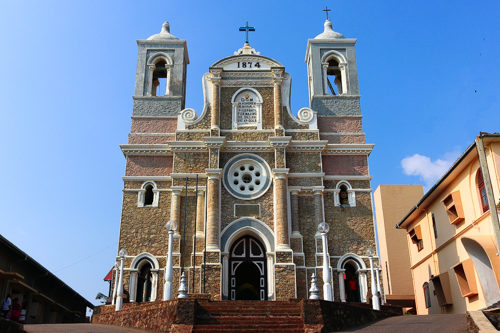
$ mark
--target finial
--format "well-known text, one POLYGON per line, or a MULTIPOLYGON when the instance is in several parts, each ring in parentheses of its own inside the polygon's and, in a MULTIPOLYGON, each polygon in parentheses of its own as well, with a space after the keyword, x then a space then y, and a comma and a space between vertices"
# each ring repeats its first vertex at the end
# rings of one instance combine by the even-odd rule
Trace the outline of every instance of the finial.
POLYGON ((324 11, 326 14, 326 20, 330 20, 329 19, 328 15, 329 16, 328 12, 331 11, 327 6, 326 6, 324 10, 321 11, 324 11))
POLYGON ((165 32, 170 33, 170 26, 168 21, 166 21, 162 24, 162 28, 161 32, 165 32))
POLYGON ((186 298, 188 297, 187 293, 188 291, 186 281, 185 274, 183 271, 180 278, 180 282, 178 292, 178 298, 186 298))
POLYGON ((317 287, 316 280, 316 274, 314 273, 312 273, 311 280, 311 286, 309 290, 310 293, 309 298, 310 299, 320 299, 319 292, 319 288, 317 287))

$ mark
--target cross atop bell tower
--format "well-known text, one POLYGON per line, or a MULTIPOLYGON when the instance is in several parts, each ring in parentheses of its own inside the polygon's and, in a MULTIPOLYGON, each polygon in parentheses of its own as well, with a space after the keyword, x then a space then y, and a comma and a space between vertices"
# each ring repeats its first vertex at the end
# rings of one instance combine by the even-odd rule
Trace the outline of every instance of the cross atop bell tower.
POLYGON ((326 20, 329 20, 329 16, 328 18, 329 14, 327 13, 331 11, 331 9, 330 9, 326 6, 324 10, 321 11, 324 11, 326 14, 326 20))

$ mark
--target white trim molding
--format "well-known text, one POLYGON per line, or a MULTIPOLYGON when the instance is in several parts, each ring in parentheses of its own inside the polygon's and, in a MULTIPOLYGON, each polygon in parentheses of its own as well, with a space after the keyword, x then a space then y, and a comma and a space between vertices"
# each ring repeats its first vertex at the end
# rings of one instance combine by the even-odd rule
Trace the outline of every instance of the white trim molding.
MULTIPOLYGON (((323 155, 365 155, 369 156, 373 149, 374 144, 327 144, 325 150, 323 151, 323 155)), ((326 139, 322 141, 327 141, 326 139)))

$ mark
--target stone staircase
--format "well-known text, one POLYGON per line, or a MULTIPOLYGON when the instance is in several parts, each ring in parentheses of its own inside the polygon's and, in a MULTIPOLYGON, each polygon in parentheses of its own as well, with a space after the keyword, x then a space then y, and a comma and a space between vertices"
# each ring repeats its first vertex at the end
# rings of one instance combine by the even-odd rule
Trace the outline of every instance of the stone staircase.
POLYGON ((304 321, 300 303, 291 301, 220 301, 216 302, 200 301, 197 306, 193 333, 237 332, 271 332, 304 333, 304 321))

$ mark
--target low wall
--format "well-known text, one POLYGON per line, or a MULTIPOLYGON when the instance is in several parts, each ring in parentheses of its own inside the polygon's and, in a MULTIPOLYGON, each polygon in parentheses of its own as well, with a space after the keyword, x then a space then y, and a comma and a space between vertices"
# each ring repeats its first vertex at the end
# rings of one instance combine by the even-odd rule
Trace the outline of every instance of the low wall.
MULTIPOLYGON (((92 323, 143 329, 155 332, 175 332, 184 333, 191 332, 195 326, 197 313, 199 297, 166 301, 159 301, 147 303, 124 303, 121 311, 116 311, 113 305, 96 306, 92 319, 92 323)), ((375 311, 365 304, 360 304, 333 302, 318 300, 289 300, 293 302, 298 302, 301 309, 301 315, 304 321, 304 332, 330 332, 366 324, 381 319, 402 314, 401 308, 397 307, 384 306, 381 311, 375 311)))
POLYGON ((159 301, 144 303, 124 303, 121 311, 115 311, 115 305, 110 305, 100 306, 95 308, 92 318, 92 323, 143 329, 155 332, 191 332, 194 324, 194 319, 196 300, 192 299, 177 299, 169 301, 159 301))
POLYGON ((401 315, 403 310, 399 307, 385 306, 379 311, 375 311, 369 306, 363 304, 359 304, 335 302, 331 302, 319 300, 302 300, 302 309, 305 327, 305 332, 330 332, 363 325, 392 316, 401 315))

